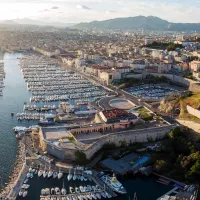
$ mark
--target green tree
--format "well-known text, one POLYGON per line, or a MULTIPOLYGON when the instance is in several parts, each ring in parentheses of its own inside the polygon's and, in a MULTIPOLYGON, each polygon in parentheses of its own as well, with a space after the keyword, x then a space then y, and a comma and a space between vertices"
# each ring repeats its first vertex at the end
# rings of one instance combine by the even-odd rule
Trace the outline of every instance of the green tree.
POLYGON ((75 152, 76 160, 77 164, 79 164, 83 165, 88 163, 88 161, 86 155, 86 154, 81 151, 76 150, 78 151, 75 152))
POLYGON ((157 172, 162 173, 166 171, 167 171, 168 165, 168 163, 164 160, 157 160, 154 167, 157 172))
POLYGON ((170 136, 171 138, 175 138, 181 136, 181 131, 179 127, 176 127, 175 129, 170 132, 170 136))

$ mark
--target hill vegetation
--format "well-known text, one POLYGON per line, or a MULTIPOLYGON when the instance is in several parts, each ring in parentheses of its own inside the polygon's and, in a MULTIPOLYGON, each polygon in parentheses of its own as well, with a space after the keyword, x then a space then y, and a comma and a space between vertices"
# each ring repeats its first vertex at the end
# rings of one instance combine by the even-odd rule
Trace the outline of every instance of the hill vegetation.
POLYGON ((200 94, 188 92, 189 93, 185 93, 185 97, 184 95, 181 95, 177 97, 171 97, 169 96, 163 100, 160 104, 159 108, 163 111, 169 114, 173 114, 178 115, 179 120, 180 119, 189 120, 199 121, 200 123, 200 119, 199 119, 188 113, 186 108, 188 104, 189 105, 194 108, 196 109, 199 107, 200 103, 200 94))
POLYGON ((178 127, 171 131, 169 136, 164 140, 161 142, 162 148, 163 149, 159 152, 154 152, 152 155, 152 159, 151 161, 154 167, 154 171, 165 176, 181 181, 189 183, 197 183, 200 177, 200 153, 192 142, 188 140, 186 131, 181 131, 178 127))
POLYGON ((154 49, 158 49, 163 50, 173 51, 177 48, 182 48, 182 45, 181 44, 167 43, 162 43, 154 41, 152 44, 146 45, 144 46, 146 47, 154 49))
POLYGON ((200 23, 172 23, 154 16, 147 16, 149 17, 141 16, 135 16, 137 17, 118 18, 101 21, 95 21, 87 23, 81 23, 74 26, 73 27, 73 28, 82 29, 92 29, 111 30, 109 29, 115 30, 117 29, 122 30, 126 30, 143 29, 147 30, 168 31, 188 31, 186 30, 195 31, 200 31, 200 23))

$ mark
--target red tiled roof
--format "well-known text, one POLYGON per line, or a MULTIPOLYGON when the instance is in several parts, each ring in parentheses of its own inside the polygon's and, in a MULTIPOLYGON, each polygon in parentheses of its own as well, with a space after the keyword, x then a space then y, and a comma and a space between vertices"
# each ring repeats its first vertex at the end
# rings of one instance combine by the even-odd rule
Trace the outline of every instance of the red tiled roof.
POLYGON ((114 109, 112 110, 102 111, 103 115, 108 119, 112 119, 120 117, 129 116, 132 114, 127 112, 124 110, 118 109, 114 109))
POLYGON ((116 67, 116 69, 130 69, 130 67, 128 66, 125 66, 121 67, 116 67))
POLYGON ((110 69, 110 67, 106 66, 89 66, 89 68, 97 69, 101 69, 99 70, 104 69, 110 69))

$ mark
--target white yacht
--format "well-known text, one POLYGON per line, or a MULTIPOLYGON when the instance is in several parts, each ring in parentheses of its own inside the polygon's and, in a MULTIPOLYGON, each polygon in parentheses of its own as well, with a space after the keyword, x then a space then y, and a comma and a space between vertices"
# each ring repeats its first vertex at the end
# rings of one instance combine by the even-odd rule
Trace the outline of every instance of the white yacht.
POLYGON ((19 126, 17 126, 13 128, 14 132, 16 132, 16 133, 21 131, 25 132, 29 130, 28 128, 19 126))
POLYGON ((56 195, 60 195, 60 190, 57 186, 55 189, 55 193, 56 195))
POLYGON ((54 171, 53 174, 53 178, 56 178, 58 176, 58 172, 54 171))
POLYGON ((61 194, 64 195, 68 194, 67 193, 66 189, 64 188, 61 189, 61 194))
POLYGON ((78 187, 80 188, 80 190, 82 193, 86 191, 85 190, 83 186, 78 187))
POLYGON ((106 194, 103 192, 101 192, 101 196, 104 198, 107 198, 106 194))
POLYGON ((63 173, 59 171, 58 175, 58 179, 61 179, 63 175, 63 173))
POLYGON ((45 169, 43 172, 43 178, 47 178, 45 177, 49 174, 48 173, 45 169))
POLYGON ((41 195, 46 195, 46 193, 45 189, 42 189, 41 191, 41 195))
POLYGON ((23 193, 23 197, 26 197, 28 193, 28 191, 24 191, 23 193))
POLYGON ((55 195, 54 194, 55 189, 53 188, 51 188, 51 195, 55 195))
POLYGON ((48 173, 48 178, 49 178, 53 175, 53 171, 50 169, 48 173))
POLYGON ((92 196, 89 194, 88 193, 87 198, 90 200, 92 200, 92 196))
POLYGON ((101 195, 99 193, 95 193, 97 198, 100 199, 101 199, 101 195))
POLYGON ((29 171, 30 172, 32 172, 32 168, 30 166, 29 171))
POLYGON ((77 177, 76 174, 76 168, 74 171, 73 180, 75 181, 77 177))
POLYGON ((43 175, 43 171, 40 169, 38 172, 38 177, 41 177, 43 175))
POLYGON ((80 176, 80 180, 83 181, 84 181, 84 176, 82 176, 84 175, 80 176))
POLYGON ((70 168, 69 173, 67 177, 67 178, 69 182, 72 178, 72 174, 70 173, 71 169, 70 168))
POLYGON ((76 177, 77 180, 80 180, 81 177, 78 175, 76 177))
POLYGON ((63 188, 61 189, 61 193, 62 195, 66 195, 67 193, 66 189, 64 187, 64 178, 63 180, 63 188))
POLYGON ((23 191, 22 188, 19 192, 19 196, 22 196, 23 195, 23 191))
POLYGON ((94 193, 90 193, 91 197, 96 200, 97 198, 95 194, 94 193))
POLYGON ((118 181, 115 175, 113 173, 113 177, 111 177, 107 175, 102 176, 101 179, 103 182, 116 192, 122 194, 123 194, 127 193, 125 189, 122 184, 118 181))
POLYGON ((75 187, 75 191, 76 193, 80 193, 80 191, 78 187, 75 187))
POLYGON ((112 197, 109 193, 105 192, 105 194, 107 197, 108 198, 112 198, 112 197))

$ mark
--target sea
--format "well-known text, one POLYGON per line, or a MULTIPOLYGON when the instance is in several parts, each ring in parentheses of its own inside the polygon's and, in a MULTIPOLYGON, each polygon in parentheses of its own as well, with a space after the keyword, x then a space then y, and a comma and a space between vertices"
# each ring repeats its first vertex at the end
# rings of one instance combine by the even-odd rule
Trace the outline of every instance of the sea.
MULTIPOLYGON (((26 122, 18 122, 15 117, 10 116, 12 112, 17 113, 23 111, 23 107, 25 102, 29 102, 31 94, 27 89, 26 84, 21 72, 19 64, 19 58, 23 54, 13 53, 5 53, 4 58, 4 68, 6 75, 4 81, 5 88, 3 90, 3 96, 0 96, 0 187, 2 188, 9 180, 9 176, 13 170, 16 158, 17 150, 17 141, 14 134, 13 129, 14 126, 30 126, 36 123, 32 121, 26 122)), ((137 200, 155 200, 173 188, 173 185, 169 184, 168 186, 156 182, 156 178, 154 176, 150 177, 143 176, 139 175, 140 176, 135 176, 123 178, 119 178, 119 179, 126 189, 128 194, 116 197, 115 200, 132 200, 135 192, 137 196, 137 200)), ((68 190, 69 187, 77 187, 84 184, 87 185, 94 185, 94 183, 89 182, 85 183, 78 181, 72 181, 68 182, 66 178, 59 180, 38 178, 35 174, 35 177, 29 181, 30 187, 28 190, 28 196, 23 200, 39 200, 41 189, 46 188, 58 187, 62 188, 63 182, 66 189, 68 190)), ((20 197, 16 198, 20 200, 20 197)))

